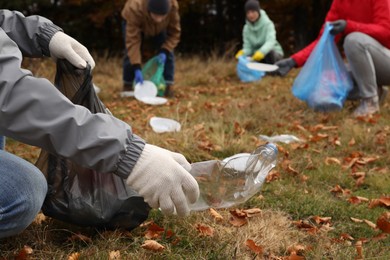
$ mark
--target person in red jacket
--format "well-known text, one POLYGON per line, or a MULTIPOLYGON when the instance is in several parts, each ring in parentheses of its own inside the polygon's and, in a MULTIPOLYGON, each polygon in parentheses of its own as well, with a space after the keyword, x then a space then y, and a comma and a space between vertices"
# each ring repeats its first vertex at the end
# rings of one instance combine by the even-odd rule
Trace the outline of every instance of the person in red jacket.
MULTIPOLYGON (((360 99, 360 104, 354 112, 354 116, 366 116, 379 112, 379 104, 385 99, 387 92, 387 87, 382 86, 390 84, 390 0, 334 0, 325 19, 326 22, 330 22, 333 26, 331 34, 335 35, 335 41, 344 40, 343 47, 355 84, 355 88, 349 94, 348 99, 360 99)), ((294 54, 289 58, 281 60, 275 64, 279 66, 277 74, 283 76, 287 74, 293 67, 301 67, 305 63, 321 37, 324 27, 324 25, 319 34, 318 38, 302 50, 294 54)))

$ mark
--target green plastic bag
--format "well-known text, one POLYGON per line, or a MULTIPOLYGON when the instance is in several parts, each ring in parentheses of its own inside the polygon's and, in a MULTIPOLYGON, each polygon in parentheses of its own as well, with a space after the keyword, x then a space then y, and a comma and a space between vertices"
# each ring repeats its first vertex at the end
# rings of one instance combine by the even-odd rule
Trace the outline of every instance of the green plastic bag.
POLYGON ((164 69, 164 64, 160 64, 157 56, 154 56, 154 57, 148 60, 144 66, 142 70, 142 75, 143 73, 144 80, 149 80, 153 82, 156 86, 158 90, 157 96, 163 96, 165 91, 166 85, 166 83, 163 75, 164 69))

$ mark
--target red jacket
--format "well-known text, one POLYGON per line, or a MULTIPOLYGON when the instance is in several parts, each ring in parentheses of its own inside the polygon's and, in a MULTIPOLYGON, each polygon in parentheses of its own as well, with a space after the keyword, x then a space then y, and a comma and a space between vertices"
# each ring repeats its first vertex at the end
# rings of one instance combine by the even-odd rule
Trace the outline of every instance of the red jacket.
MULTIPOLYGON (((330 22, 342 19, 346 20, 347 24, 344 32, 335 37, 336 42, 346 35, 353 32, 361 32, 370 36, 375 39, 387 48, 390 48, 390 0, 334 0, 328 13, 325 20, 330 22)), ((322 34, 324 26, 323 26, 316 40, 302 50, 291 56, 296 62, 298 67, 303 66, 313 49, 314 49, 322 34)))

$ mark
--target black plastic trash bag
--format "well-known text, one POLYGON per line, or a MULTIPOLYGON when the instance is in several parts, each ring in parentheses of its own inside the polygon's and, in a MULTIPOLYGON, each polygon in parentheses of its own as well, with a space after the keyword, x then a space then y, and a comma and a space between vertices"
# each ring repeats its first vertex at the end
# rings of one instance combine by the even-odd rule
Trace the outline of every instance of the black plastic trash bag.
MULTIPOLYGON (((44 174, 48 183, 48 192, 42 208, 43 213, 50 217, 81 226, 90 226, 106 228, 123 228, 129 230, 139 226, 148 216, 150 208, 138 194, 126 185, 125 180, 114 174, 108 173, 99 173, 93 170, 82 167, 60 156, 52 154, 42 150, 36 165, 44 174)), ((85 106, 93 113, 109 113, 94 91, 90 67, 84 70, 77 69, 68 62, 64 60, 58 60, 55 81, 57 88, 74 103, 85 106)))

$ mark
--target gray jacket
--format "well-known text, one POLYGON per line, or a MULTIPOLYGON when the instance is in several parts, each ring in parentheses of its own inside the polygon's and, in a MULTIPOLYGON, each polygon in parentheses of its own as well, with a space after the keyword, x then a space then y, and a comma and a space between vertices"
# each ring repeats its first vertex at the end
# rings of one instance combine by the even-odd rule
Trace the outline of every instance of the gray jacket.
POLYGON ((91 114, 89 110, 81 106, 72 104, 66 97, 61 94, 51 82, 45 79, 33 77, 31 72, 21 68, 22 56, 35 57, 50 56, 49 43, 52 36, 61 29, 45 18, 38 16, 24 17, 22 13, 6 10, 0 10, 0 135, 7 136, 27 144, 39 147, 50 152, 63 156, 83 166, 94 169, 100 172, 112 172, 124 178, 130 174, 144 147, 145 143, 141 138, 132 133, 131 127, 124 122, 112 116, 105 114, 91 114))

